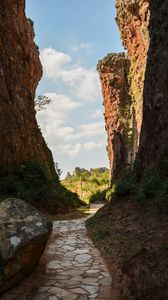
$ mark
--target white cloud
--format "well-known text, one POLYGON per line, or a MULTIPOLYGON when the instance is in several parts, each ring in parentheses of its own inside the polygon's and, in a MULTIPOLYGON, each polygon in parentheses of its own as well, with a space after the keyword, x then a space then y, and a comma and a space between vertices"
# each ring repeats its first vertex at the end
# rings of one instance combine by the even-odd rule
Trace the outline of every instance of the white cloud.
POLYGON ((82 103, 75 101, 68 96, 66 95, 54 93, 45 93, 44 95, 51 99, 51 101, 46 110, 42 110, 38 112, 37 117, 38 115, 38 120, 42 120, 42 122, 46 124, 50 124, 51 122, 49 121, 53 120, 51 121, 55 120, 56 122, 65 120, 69 113, 74 110, 79 108, 82 104, 82 103))
POLYGON ((80 140, 84 138, 88 138, 101 135, 106 133, 105 132, 104 123, 102 122, 96 122, 98 123, 82 124, 80 125, 74 129, 75 128, 69 127, 63 127, 57 130, 57 134, 59 134, 59 132, 61 137, 66 141, 70 141, 80 140), (65 132, 67 133, 64 135, 61 133, 66 133, 65 132))
POLYGON ((102 140, 98 142, 92 141, 84 143, 84 149, 88 151, 90 151, 96 148, 101 148, 105 146, 104 140, 102 140))
POLYGON ((100 134, 105 133, 105 127, 104 122, 98 122, 94 123, 84 124, 80 125, 81 133, 82 136, 88 136, 88 137, 100 135, 100 134))
POLYGON ((81 151, 82 147, 81 143, 76 143, 75 145, 67 144, 65 144, 62 148, 63 152, 69 155, 71 157, 69 158, 73 158, 77 156, 78 156, 79 152, 81 151))
POLYGON ((90 53, 92 50, 94 46, 94 43, 78 43, 74 41, 72 41, 70 47, 69 45, 69 49, 70 51, 75 53, 81 50, 85 50, 87 52, 85 53, 90 53))
POLYGON ((80 63, 72 63, 72 57, 67 54, 60 52, 55 49, 51 48, 46 48, 41 51, 40 56, 43 67, 44 75, 47 78, 54 81, 63 83, 70 88, 72 93, 79 99, 83 101, 92 101, 97 99, 100 94, 100 86, 97 72, 93 69, 84 68, 80 63))
MULTIPOLYGON (((45 110, 37 111, 37 119, 42 130, 44 136, 57 161, 58 156, 64 157, 69 160, 78 159, 87 151, 91 151, 94 149, 104 148, 102 140, 105 135, 104 122, 99 118, 100 114, 100 110, 96 108, 96 103, 93 104, 88 101, 97 100, 100 95, 99 82, 98 76, 95 70, 86 68, 82 66, 81 62, 74 62, 71 56, 62 52, 60 52, 52 48, 46 48, 41 51, 41 60, 43 65, 44 75, 45 79, 49 80, 51 84, 59 83, 65 93, 61 94, 48 92, 44 94, 52 100, 45 110), (88 117, 92 119, 90 123, 83 123, 82 118, 80 120, 81 112, 78 117, 78 112, 74 116, 74 112, 83 107, 85 116, 87 113, 87 119, 89 114, 87 112, 87 105, 89 110, 91 106, 95 107, 95 113, 88 117), (102 139, 99 142, 98 139, 102 139)), ((79 46, 83 49, 92 45, 82 44, 79 46)))
POLYGON ((98 119, 103 117, 103 114, 102 110, 98 109, 96 109, 94 113, 91 115, 91 119, 98 119))
POLYGON ((74 129, 65 125, 68 115, 73 111, 79 108, 82 104, 78 102, 73 101, 71 98, 65 95, 53 93, 45 93, 46 96, 52 99, 46 110, 42 110, 37 113, 37 119, 40 126, 44 135, 44 136, 52 149, 61 144, 64 139, 68 136, 73 134, 74 133, 74 129))
POLYGON ((55 152, 63 153, 67 154, 71 159, 79 155, 82 150, 90 150, 94 148, 101 148, 101 143, 93 142, 85 140, 101 135, 105 134, 104 126, 104 122, 98 122, 83 124, 79 125, 74 128, 67 125, 67 118, 73 111, 78 109, 83 104, 73 101, 69 96, 53 93, 46 93, 44 94, 52 100, 45 110, 38 111, 37 115, 37 119, 40 126, 42 130, 44 136, 51 149, 55 154, 55 152))

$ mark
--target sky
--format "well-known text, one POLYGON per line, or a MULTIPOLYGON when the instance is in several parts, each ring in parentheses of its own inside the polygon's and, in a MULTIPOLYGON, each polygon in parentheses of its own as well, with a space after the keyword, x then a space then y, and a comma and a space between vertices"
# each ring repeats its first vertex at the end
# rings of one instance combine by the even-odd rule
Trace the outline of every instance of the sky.
POLYGON ((87 169, 101 167, 108 167, 108 159, 106 150, 107 138, 103 113, 104 109, 99 78, 96 68, 98 61, 104 57, 107 53, 123 51, 118 28, 115 22, 115 0, 50 0, 46 1, 42 0, 26 0, 26 15, 33 20, 35 31, 35 41, 39 48, 40 52, 40 57, 43 68, 43 77, 40 82, 35 95, 45 95, 52 100, 45 110, 37 112, 37 119, 47 144, 53 153, 54 161, 58 163, 63 172, 62 177, 66 177, 67 171, 72 173, 76 166, 87 169))

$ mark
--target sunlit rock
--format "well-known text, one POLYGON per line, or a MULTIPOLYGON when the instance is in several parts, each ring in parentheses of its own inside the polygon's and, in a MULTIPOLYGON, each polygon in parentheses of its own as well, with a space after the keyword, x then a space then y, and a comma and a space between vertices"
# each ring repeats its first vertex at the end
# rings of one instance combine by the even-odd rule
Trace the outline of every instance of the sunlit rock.
POLYGON ((44 249, 50 233, 52 226, 50 222, 47 222, 44 216, 30 205, 19 199, 14 199, 10 198, 3 201, 0 205, 0 293, 10 288, 17 283, 26 275, 34 269, 38 262, 44 249))

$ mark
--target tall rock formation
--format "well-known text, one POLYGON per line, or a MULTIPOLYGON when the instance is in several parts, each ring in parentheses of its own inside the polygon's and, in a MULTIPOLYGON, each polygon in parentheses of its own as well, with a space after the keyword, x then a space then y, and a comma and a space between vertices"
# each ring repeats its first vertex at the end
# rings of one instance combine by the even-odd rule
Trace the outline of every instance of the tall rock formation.
POLYGON ((150 42, 146 71, 144 90, 143 113, 143 120, 140 143, 139 154, 138 153, 139 166, 141 170, 152 166, 162 157, 168 155, 168 119, 167 115, 168 109, 168 42, 168 1, 154 0, 156 1, 150 1, 150 7, 151 17, 149 30, 150 42))
POLYGON ((102 91, 104 99, 105 111, 105 119, 108 138, 108 154, 110 163, 111 177, 111 182, 120 176, 128 165, 132 167, 139 147, 139 143, 142 121, 142 114, 144 81, 146 66, 147 54, 149 46, 149 33, 148 28, 150 16, 149 0, 136 0, 130 1, 116 0, 116 6, 117 14, 116 21, 119 27, 123 44, 127 52, 127 58, 124 58, 124 54, 117 54, 108 56, 98 64, 98 69, 102 86, 102 91), (121 103, 123 103, 122 114, 121 111, 121 103))
POLYGON ((42 75, 42 70, 37 47, 34 42, 34 34, 32 21, 26 18, 25 13, 25 0, 1 0, 0 3, 0 158, 0 177, 8 174, 11 168, 20 164, 24 161, 33 161, 43 165, 49 177, 55 176, 54 166, 51 151, 48 149, 36 122, 34 104, 35 91, 38 83, 42 75))
POLYGON ((136 154, 139 144, 139 139, 141 130, 142 120, 142 108, 144 80, 146 65, 147 54, 149 45, 149 33, 148 28, 150 16, 149 4, 149 0, 117 0, 116 5, 117 15, 116 20, 120 30, 123 43, 123 45, 128 52, 128 54, 131 64, 129 75, 130 91, 130 95, 132 96, 135 115, 136 136, 134 138, 134 150, 136 154))
POLYGON ((126 57, 124 53, 118 54, 110 54, 106 56, 103 60, 99 61, 97 69, 99 73, 101 83, 104 102, 105 111, 105 115, 106 129, 108 137, 108 147, 107 147, 110 164, 110 176, 111 182, 116 179, 121 175, 128 165, 132 165, 133 157, 132 139, 133 135, 133 121, 131 115, 131 98, 129 95, 129 88, 128 77, 130 62, 126 57))

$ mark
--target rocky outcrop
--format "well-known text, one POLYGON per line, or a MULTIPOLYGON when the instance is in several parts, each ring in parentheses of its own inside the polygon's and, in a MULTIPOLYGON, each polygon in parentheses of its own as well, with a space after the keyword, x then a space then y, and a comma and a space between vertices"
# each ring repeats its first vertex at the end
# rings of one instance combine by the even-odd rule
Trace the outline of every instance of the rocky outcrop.
POLYGON ((128 54, 131 64, 129 75, 130 90, 130 94, 133 100, 133 105, 135 116, 135 124, 136 129, 134 139, 134 152, 136 153, 138 149, 142 122, 142 110, 144 79, 146 64, 147 55, 149 44, 149 33, 148 28, 150 16, 149 0, 117 0, 116 3, 117 16, 116 19, 118 25, 121 33, 121 37, 125 48, 128 52, 128 54))
POLYGON ((8 174, 12 167, 19 165, 25 161, 32 161, 37 163, 43 165, 49 177, 55 176, 54 166, 51 152, 47 147, 36 121, 34 105, 35 90, 42 75, 42 70, 39 58, 38 49, 33 40, 34 36, 32 21, 26 18, 25 13, 25 0, 1 0, 0 3, 0 158, 0 177, 8 174))
POLYGON ((133 121, 131 109, 132 104, 132 100, 129 94, 129 88, 128 77, 130 62, 126 57, 124 53, 118 54, 110 54, 106 56, 103 60, 99 61, 97 69, 99 73, 102 89, 103 98, 104 100, 106 129, 108 137, 108 145, 107 150, 110 163, 110 174, 111 182, 119 177, 128 166, 128 165, 132 165, 133 159, 133 121))
POLYGON ((161 157, 166 156, 167 160, 168 146, 168 120, 167 116, 168 106, 168 66, 167 68, 168 62, 168 0, 161 1, 157 0, 155 1, 150 1, 150 6, 151 16, 149 32, 150 40, 150 44, 147 63, 145 80, 144 91, 143 118, 142 130, 141 135, 139 152, 137 161, 140 169, 141 170, 151 167, 158 162, 161 157))
POLYGON ((131 66, 129 74, 130 92, 132 99, 132 106, 135 112, 135 125, 136 131, 134 152, 137 152, 134 168, 134 172, 130 173, 131 185, 129 186, 130 177, 123 177, 116 185, 116 192, 111 196, 116 196, 117 201, 111 201, 110 205, 106 205, 90 222, 90 226, 95 227, 93 238, 103 252, 110 260, 113 274, 119 274, 113 280, 113 286, 118 285, 118 295, 113 299, 130 299, 141 300, 145 299, 160 300, 166 299, 168 294, 168 223, 167 213, 168 203, 167 190, 168 184, 168 120, 167 116, 168 104, 168 0, 147 0, 117 0, 117 22, 120 28, 123 42, 131 62, 131 66), (97 233, 101 234, 102 239, 98 237, 97 233))
POLYGON ((32 270, 37 264, 42 254, 49 236, 52 227, 51 223, 47 222, 43 216, 35 209, 21 200, 15 199, 8 199, 0 203, 0 293, 1 293, 10 288, 17 283, 32 270))
POLYGON ((149 45, 149 33, 148 29, 150 13, 149 6, 149 0, 139 0, 129 1, 117 0, 116 4, 117 14, 116 20, 120 30, 124 47, 128 50, 126 58, 124 54, 114 54, 106 56, 98 65, 98 71, 99 71, 105 108, 105 119, 108 138, 108 154, 110 163, 111 177, 111 182, 119 177, 127 167, 133 165, 139 146, 139 140, 142 122, 142 111, 143 93, 147 54, 149 45))

